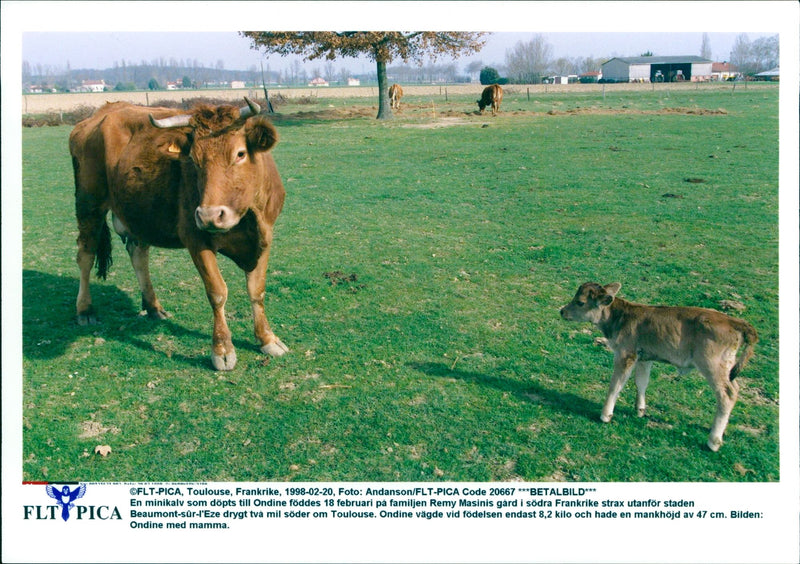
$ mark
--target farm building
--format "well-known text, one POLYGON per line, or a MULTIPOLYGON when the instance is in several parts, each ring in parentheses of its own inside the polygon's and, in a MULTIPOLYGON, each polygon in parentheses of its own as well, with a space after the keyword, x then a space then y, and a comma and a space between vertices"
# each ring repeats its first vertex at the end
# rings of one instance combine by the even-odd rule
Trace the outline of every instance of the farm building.
POLYGON ((711 80, 712 70, 712 61, 698 56, 648 56, 646 57, 635 57, 613 58, 602 65, 602 73, 604 82, 667 82, 690 81, 704 81, 711 80))
POLYGON ((780 76, 780 70, 778 66, 776 68, 756 74, 755 76, 757 80, 778 81, 780 76))
POLYGON ((712 80, 725 81, 735 79, 741 75, 737 72, 729 62, 716 62, 712 64, 712 80))

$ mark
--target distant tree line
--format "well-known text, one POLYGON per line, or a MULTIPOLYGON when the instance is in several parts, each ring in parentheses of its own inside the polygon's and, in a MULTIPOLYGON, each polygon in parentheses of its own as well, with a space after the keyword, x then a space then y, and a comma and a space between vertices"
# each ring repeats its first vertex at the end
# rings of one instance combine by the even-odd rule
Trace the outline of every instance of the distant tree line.
MULTIPOLYGON (((149 62, 142 61, 138 65, 128 61, 115 62, 113 67, 105 69, 75 69, 30 63, 24 60, 22 67, 23 86, 47 86, 63 92, 74 90, 87 80, 104 81, 110 90, 165 90, 168 83, 176 83, 179 88, 189 89, 212 88, 235 81, 243 81, 250 86, 261 86, 263 80, 269 85, 307 85, 312 78, 321 77, 332 84, 347 84, 348 79, 356 77, 366 82, 373 82, 377 80, 375 72, 371 70, 356 74, 346 69, 337 68, 331 61, 315 65, 305 65, 296 60, 280 70, 273 70, 266 64, 263 71, 254 65, 247 70, 226 70, 221 60, 213 67, 203 66, 194 60, 187 66, 184 61, 162 61, 149 62)), ((470 82, 474 77, 466 73, 462 73, 455 63, 448 64, 402 65, 387 67, 388 74, 392 81, 406 83, 470 82)), ((470 68, 477 75, 474 63, 470 68)))

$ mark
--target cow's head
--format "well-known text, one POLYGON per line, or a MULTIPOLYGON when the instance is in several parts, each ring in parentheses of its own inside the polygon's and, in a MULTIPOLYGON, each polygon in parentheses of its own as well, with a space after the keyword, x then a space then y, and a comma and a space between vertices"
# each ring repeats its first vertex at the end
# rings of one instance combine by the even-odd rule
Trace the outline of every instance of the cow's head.
POLYGON ((478 99, 477 102, 479 109, 480 112, 483 112, 485 108, 486 108, 488 104, 483 101, 485 100, 482 99, 478 99))
POLYGON ((603 316, 604 310, 610 306, 622 285, 618 283, 614 283, 604 286, 591 282, 587 282, 580 286, 571 302, 562 308, 561 307, 560 313, 563 319, 571 321, 585 321, 597 324, 602 320, 603 316))
POLYGON ((263 188, 265 170, 260 154, 267 151, 277 143, 278 137, 277 131, 267 118, 259 115, 260 107, 246 98, 247 106, 240 108, 232 106, 198 106, 192 112, 159 120, 150 118, 154 126, 163 128, 188 127, 192 130, 178 153, 188 168, 185 181, 196 182, 200 202, 195 211, 194 218, 198 228, 209 232, 225 232, 236 226, 254 203, 259 189, 263 188))

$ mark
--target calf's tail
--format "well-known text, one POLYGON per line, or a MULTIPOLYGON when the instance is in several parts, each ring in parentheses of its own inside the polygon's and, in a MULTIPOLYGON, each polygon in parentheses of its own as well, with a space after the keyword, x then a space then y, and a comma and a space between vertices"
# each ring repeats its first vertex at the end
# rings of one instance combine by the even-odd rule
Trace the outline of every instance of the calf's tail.
POLYGON ((743 321, 739 321, 735 327, 740 333, 742 337, 744 346, 740 355, 730 372, 729 379, 733 381, 753 355, 755 346, 758 341, 758 336, 756 330, 749 324, 743 321))

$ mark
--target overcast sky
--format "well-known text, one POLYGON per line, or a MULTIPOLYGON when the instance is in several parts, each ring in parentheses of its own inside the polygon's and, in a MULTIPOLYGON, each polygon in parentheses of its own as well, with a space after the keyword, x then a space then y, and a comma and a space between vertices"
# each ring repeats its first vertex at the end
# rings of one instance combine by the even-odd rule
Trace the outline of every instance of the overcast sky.
MULTIPOLYGON (((494 2, 264 2, 28 2, 2 1, 4 46, 12 45, 19 33, 21 61, 64 68, 107 68, 123 60, 135 63, 161 58, 192 60, 211 66, 222 60, 226 69, 246 70, 262 59, 236 31, 244 29, 273 30, 444 30, 493 32, 485 48, 475 56, 458 60, 460 67, 475 59, 490 65, 503 65, 506 51, 520 40, 524 41, 541 32, 552 46, 554 57, 583 57, 636 56, 648 50, 657 55, 699 55, 703 33, 708 31, 713 58, 726 61, 737 34, 747 33, 751 41, 777 32, 782 26, 769 2, 494 2)), ((334 64, 355 71, 372 70, 372 62, 342 59, 334 64)), ((268 62, 272 69, 287 68, 292 60, 271 55, 268 62)), ((325 62, 311 62, 306 68, 322 67, 325 62)))
MULTIPOLYGON (((109 68, 124 61, 138 64, 143 60, 149 62, 160 58, 191 61, 196 59, 204 66, 215 66, 220 59, 228 70, 246 70, 255 64, 257 68, 262 55, 250 48, 251 42, 235 32, 27 32, 22 35, 22 59, 33 65, 48 65, 59 68, 93 68, 98 69, 109 68)), ((656 55, 700 55, 703 32, 677 33, 643 33, 595 32, 573 33, 566 32, 550 33, 544 30, 526 32, 501 32, 491 34, 484 49, 475 56, 458 60, 458 65, 464 65, 476 59, 490 65, 503 65, 506 51, 520 41, 528 41, 537 33, 541 33, 552 46, 554 57, 584 57, 637 56, 649 50, 656 55)), ((746 32, 751 42, 766 33, 743 30, 739 32, 709 32, 711 50, 715 60, 727 60, 737 34, 746 32)), ((366 59, 340 59, 333 64, 338 68, 345 67, 354 72, 373 71, 373 64, 366 59)), ((287 68, 293 59, 271 55, 265 62, 274 70, 287 68)), ((309 69, 324 66, 324 60, 305 63, 309 69)))

